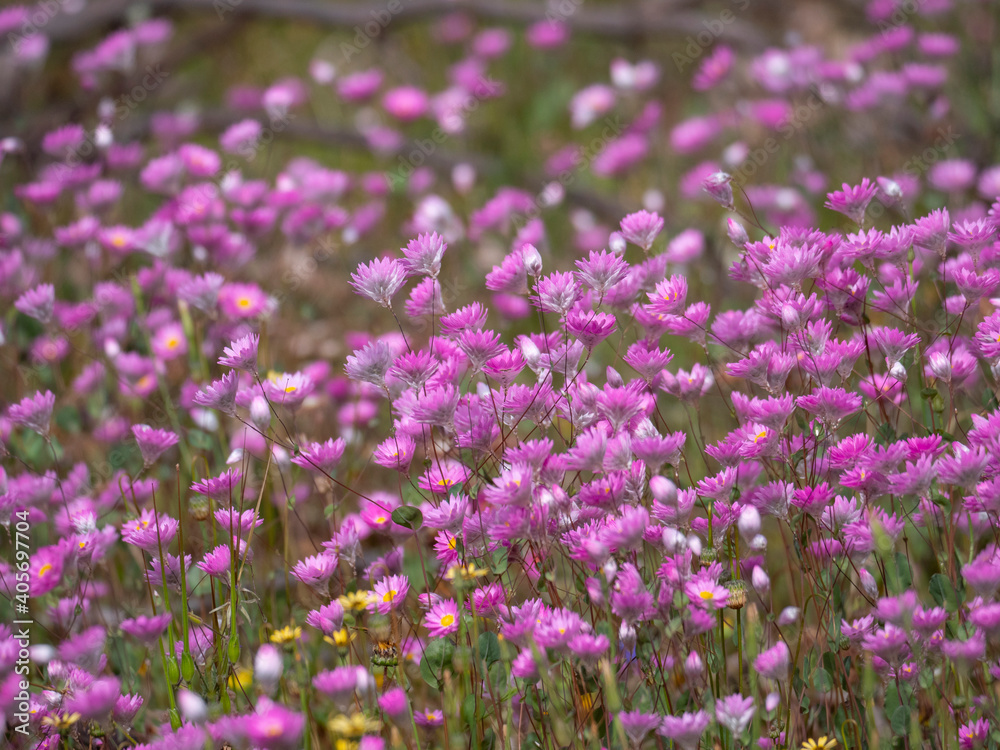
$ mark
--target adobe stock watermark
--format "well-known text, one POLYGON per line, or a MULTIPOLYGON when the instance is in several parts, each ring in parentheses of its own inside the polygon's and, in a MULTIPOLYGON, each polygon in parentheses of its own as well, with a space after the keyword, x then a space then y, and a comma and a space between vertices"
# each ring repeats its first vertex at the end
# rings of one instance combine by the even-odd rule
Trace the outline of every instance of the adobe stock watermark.
MULTIPOLYGON (((929 171, 934 164, 948 156, 948 152, 954 143, 962 136, 953 130, 953 126, 949 125, 944 128, 938 128, 935 139, 932 144, 919 153, 909 158, 898 171, 912 177, 919 177, 929 171)), ((869 205, 867 216, 872 219, 880 218, 894 205, 893 201, 886 202, 880 197, 878 201, 874 201, 869 205)))
POLYGON ((22 45, 33 37, 41 33, 45 26, 56 16, 62 12, 77 12, 81 7, 79 0, 42 0, 25 11, 26 17, 19 29, 8 32, 7 41, 13 51, 18 54, 22 45))
MULTIPOLYGON (((398 155, 397 168, 391 172, 387 172, 385 176, 393 190, 405 185, 414 171, 425 163, 449 137, 454 129, 438 125, 429 138, 413 140, 409 152, 398 155)), ((494 97, 501 89, 502 84, 480 76, 473 91, 469 92, 460 105, 447 115, 449 119, 463 119, 477 110, 483 100, 494 97)))
POLYGON ((620 115, 604 119, 604 127, 600 135, 596 136, 576 153, 570 166, 563 170, 532 197, 532 205, 527 209, 513 214, 509 220, 515 230, 520 230, 530 221, 538 216, 543 208, 556 204, 560 194, 565 194, 565 189, 573 184, 582 170, 588 167, 599 154, 606 148, 609 143, 620 135, 623 129, 620 115))
POLYGON ((695 35, 688 35, 685 39, 685 48, 681 51, 672 53, 672 59, 679 73, 699 60, 708 48, 725 33, 727 27, 736 21, 737 14, 745 11, 750 6, 750 0, 730 0, 734 9, 726 8, 717 17, 702 21, 703 30, 695 35))
POLYGON ((583 5, 583 0, 555 0, 548 4, 544 19, 550 23, 563 22, 569 19, 583 5))
POLYGON ((363 24, 359 24, 352 27, 355 34, 351 42, 342 42, 339 47, 345 63, 353 57, 361 53, 374 39, 378 38, 391 22, 395 16, 403 10, 403 0, 390 0, 383 9, 374 9, 369 12, 370 19, 363 24))
POLYGON ((920 13, 923 6, 927 0, 895 0, 892 14, 887 19, 881 19, 875 24, 878 26, 880 33, 884 36, 908 23, 912 17, 920 13))
MULTIPOLYGON (((163 70, 159 62, 146 67, 144 76, 130 89, 115 99, 113 103, 116 121, 123 121, 129 117, 139 104, 145 101, 152 92, 162 84, 171 74, 167 71, 163 70)), ((97 153, 100 148, 99 137, 102 128, 98 128, 91 132, 88 132, 83 142, 74 148, 65 158, 59 167, 64 170, 71 170, 79 166, 97 153)))
POLYGON ((730 173, 737 184, 744 184, 751 178, 777 153, 781 150, 783 144, 789 140, 799 131, 806 126, 827 106, 826 102, 814 87, 805 99, 795 104, 790 114, 776 126, 778 137, 770 136, 759 146, 751 150, 744 161, 730 173))

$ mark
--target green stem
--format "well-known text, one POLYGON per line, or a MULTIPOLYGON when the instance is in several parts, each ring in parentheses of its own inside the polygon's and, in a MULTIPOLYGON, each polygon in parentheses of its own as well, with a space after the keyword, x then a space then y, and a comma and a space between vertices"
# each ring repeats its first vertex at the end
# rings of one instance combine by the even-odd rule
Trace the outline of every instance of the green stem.
POLYGON ((739 673, 739 681, 738 683, 739 693, 742 694, 743 675, 743 656, 742 652, 743 646, 742 637, 741 614, 741 609, 736 609, 736 633, 739 673))

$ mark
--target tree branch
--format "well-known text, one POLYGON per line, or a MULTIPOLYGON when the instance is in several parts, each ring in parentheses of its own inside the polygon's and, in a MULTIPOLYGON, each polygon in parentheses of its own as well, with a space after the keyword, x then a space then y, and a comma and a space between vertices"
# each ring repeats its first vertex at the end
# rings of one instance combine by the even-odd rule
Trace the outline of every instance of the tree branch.
MULTIPOLYGON (((691 9, 683 9, 679 3, 641 3, 593 8, 582 8, 582 0, 564 0, 568 13, 559 13, 560 5, 553 6, 555 12, 543 3, 508 0, 377 0, 373 2, 321 2, 317 0, 152 0, 147 4, 156 12, 190 11, 214 13, 221 19, 247 15, 307 22, 328 27, 351 29, 375 22, 380 29, 427 20, 460 11, 482 20, 512 24, 529 24, 549 18, 558 18, 574 31, 601 37, 628 40, 661 37, 683 38, 689 35, 708 34, 714 39, 753 49, 762 49, 767 39, 753 24, 738 17, 738 11, 725 10, 709 15, 694 2, 691 9), (713 29, 705 24, 714 21, 713 29)), ((75 14, 59 13, 43 28, 52 41, 63 41, 80 37, 123 20, 132 3, 128 0, 93 0, 83 12, 75 14)))

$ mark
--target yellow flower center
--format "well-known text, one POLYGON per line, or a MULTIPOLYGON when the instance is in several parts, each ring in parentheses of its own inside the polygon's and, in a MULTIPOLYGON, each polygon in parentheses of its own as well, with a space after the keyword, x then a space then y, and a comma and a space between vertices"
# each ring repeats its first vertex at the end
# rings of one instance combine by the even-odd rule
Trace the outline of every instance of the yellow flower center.
POLYGON ((385 516, 380 516, 375 519, 375 523, 380 524, 385 523, 387 519, 386 518, 385 516))
POLYGON ((43 577, 52 570, 53 566, 50 564, 44 564, 39 570, 38 575, 39 579, 43 577))
POLYGON ((443 478, 445 479, 442 479, 437 482, 438 486, 442 486, 446 487, 451 485, 452 484, 452 480, 448 478, 443 478))
POLYGON ((238 307, 245 309, 250 307, 252 303, 251 299, 247 297, 242 297, 237 300, 238 307))
POLYGON ((767 434, 766 429, 756 434, 754 438, 754 442, 755 444, 761 440, 766 438, 767 434))
POLYGON ((699 595, 703 600, 709 600, 713 599, 714 594, 710 591, 706 590, 700 592, 699 595))
POLYGON ((391 589, 383 595, 382 600, 385 604, 393 601, 395 596, 399 592, 391 589))
POLYGON ((174 336, 167 339, 166 344, 167 348, 171 349, 175 349, 179 346, 180 342, 178 338, 174 336))
POLYGON ((111 241, 111 244, 116 247, 119 248, 123 247, 126 243, 126 238, 122 235, 119 234, 114 236, 111 241))
POLYGON ((452 614, 446 614, 441 618, 440 623, 441 627, 446 627, 452 625, 455 619, 452 614))
POLYGON ((333 637, 334 641, 337 646, 346 646, 349 641, 349 636, 348 632, 346 628, 341 629, 333 633, 333 637))

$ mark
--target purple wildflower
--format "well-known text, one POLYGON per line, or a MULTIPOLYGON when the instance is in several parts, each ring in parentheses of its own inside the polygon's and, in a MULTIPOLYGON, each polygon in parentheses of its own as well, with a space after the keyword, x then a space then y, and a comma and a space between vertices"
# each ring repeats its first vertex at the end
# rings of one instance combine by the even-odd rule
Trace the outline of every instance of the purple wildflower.
POLYGON ((720 724, 728 729, 736 736, 741 735, 747 728, 755 712, 754 699, 750 697, 745 698, 741 695, 735 694, 717 700, 715 704, 716 719, 720 724))
POLYGON ((359 295, 366 296, 386 308, 390 307, 392 298, 405 284, 407 272, 403 263, 396 259, 378 258, 367 264, 360 264, 356 273, 352 273, 351 284, 359 295))
POLYGON ((760 653, 754 662, 754 669, 762 676, 781 681, 787 677, 790 665, 790 651, 784 641, 779 641, 776 645, 760 653))
POLYGON ((54 394, 49 391, 37 392, 32 396, 22 399, 19 403, 12 406, 8 409, 8 417, 13 423, 21 425, 30 429, 45 437, 49 435, 49 425, 56 398, 54 394))
POLYGON ((22 313, 37 320, 43 324, 47 324, 52 318, 55 300, 55 293, 53 284, 43 284, 23 293, 15 302, 15 308, 22 313))
POLYGON ((664 221, 658 214, 643 210, 629 215, 622 219, 620 226, 623 237, 628 241, 640 247, 648 253, 657 236, 664 226, 664 221))
POLYGON ((152 466, 161 455, 171 447, 179 442, 178 436, 174 433, 167 430, 153 428, 144 424, 132 426, 132 432, 138 444, 146 468, 152 466))
POLYGON ((152 645, 156 643, 166 630, 172 618, 168 612, 158 615, 148 617, 142 614, 135 618, 122 621, 120 625, 122 631, 135 638, 146 645, 152 645))
POLYGON ((259 337, 255 334, 249 334, 241 338, 234 340, 230 345, 224 349, 224 355, 217 360, 220 365, 256 374, 259 337))
POLYGON ((869 204, 879 188, 865 177, 858 186, 851 186, 846 183, 842 185, 842 190, 828 193, 826 207, 843 214, 847 216, 860 226, 864 223, 864 218, 869 204))

